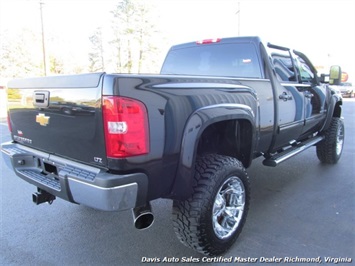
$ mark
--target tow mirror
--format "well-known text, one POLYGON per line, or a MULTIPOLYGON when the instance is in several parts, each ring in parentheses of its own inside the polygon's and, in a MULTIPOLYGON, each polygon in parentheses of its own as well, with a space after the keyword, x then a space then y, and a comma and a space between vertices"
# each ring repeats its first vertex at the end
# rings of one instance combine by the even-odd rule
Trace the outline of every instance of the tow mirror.
POLYGON ((329 80, 329 84, 332 85, 340 85, 341 83, 342 74, 341 67, 337 65, 332 65, 330 69, 329 80))

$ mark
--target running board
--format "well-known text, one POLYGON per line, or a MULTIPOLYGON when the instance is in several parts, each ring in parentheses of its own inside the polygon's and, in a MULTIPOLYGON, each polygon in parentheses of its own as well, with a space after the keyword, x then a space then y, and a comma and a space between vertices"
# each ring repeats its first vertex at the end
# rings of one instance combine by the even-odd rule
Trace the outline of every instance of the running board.
POLYGON ((298 144, 279 153, 278 153, 271 157, 264 160, 263 163, 265 166, 269 166, 274 167, 288 159, 296 155, 313 146, 323 140, 325 138, 322 136, 318 136, 311 139, 302 142, 298 144))

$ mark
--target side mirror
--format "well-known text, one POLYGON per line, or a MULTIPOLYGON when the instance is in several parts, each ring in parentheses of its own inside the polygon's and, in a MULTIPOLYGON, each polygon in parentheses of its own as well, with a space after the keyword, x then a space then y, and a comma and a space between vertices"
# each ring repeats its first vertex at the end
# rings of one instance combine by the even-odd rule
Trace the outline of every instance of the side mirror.
POLYGON ((332 65, 330 69, 329 80, 329 84, 332 85, 340 85, 341 83, 342 74, 341 67, 337 65, 332 65))

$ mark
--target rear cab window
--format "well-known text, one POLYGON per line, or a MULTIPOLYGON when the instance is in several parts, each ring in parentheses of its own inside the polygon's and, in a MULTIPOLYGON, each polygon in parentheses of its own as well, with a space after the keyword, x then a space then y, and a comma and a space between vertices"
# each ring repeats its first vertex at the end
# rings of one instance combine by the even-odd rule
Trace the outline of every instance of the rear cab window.
POLYGON ((211 44, 197 44, 181 48, 177 47, 171 49, 166 58, 160 74, 196 75, 207 76, 220 76, 246 78, 262 78, 262 72, 255 46, 251 43, 215 43, 211 44))

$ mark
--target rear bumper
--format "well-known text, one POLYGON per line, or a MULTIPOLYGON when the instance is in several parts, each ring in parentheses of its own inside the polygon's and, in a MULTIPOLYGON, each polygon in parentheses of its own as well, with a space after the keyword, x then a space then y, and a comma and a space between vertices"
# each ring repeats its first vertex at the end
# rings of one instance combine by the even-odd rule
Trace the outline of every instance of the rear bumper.
POLYGON ((14 143, 8 142, 1 145, 4 160, 9 167, 14 169, 16 175, 28 182, 58 197, 71 202, 88 206, 97 209, 107 211, 120 211, 130 209, 140 205, 144 203, 146 195, 148 180, 146 175, 142 173, 138 173, 122 175, 109 174, 106 170, 75 162, 14 143))

